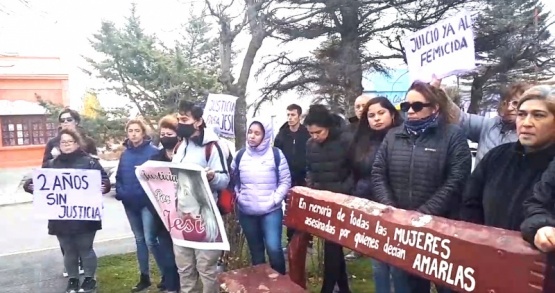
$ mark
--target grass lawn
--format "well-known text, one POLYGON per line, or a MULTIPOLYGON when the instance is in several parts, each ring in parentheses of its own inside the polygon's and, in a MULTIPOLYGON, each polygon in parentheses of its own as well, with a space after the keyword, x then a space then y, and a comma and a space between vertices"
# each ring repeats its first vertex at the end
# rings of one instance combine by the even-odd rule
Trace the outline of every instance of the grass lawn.
MULTIPOLYGON (((139 273, 135 253, 102 257, 99 260, 97 278, 99 282, 99 292, 130 292, 130 290, 138 281, 139 273)), ((347 262, 352 293, 374 293, 374 286, 371 277, 371 267, 369 259, 361 259, 354 261, 347 262)), ((155 263, 151 261, 151 270, 153 273, 152 279, 153 283, 152 289, 144 292, 160 292, 155 288, 160 279, 155 263)), ((310 292, 319 292, 322 280, 316 277, 309 277, 309 288, 310 292)), ((311 261, 307 259, 307 266, 310 271, 311 261)))

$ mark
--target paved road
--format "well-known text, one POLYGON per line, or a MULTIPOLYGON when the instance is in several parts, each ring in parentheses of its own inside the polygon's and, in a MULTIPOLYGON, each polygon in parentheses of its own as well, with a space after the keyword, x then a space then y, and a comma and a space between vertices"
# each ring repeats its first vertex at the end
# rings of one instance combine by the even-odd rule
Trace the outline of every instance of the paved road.
MULTIPOLYGON (((57 293, 64 292, 68 280, 61 275, 63 266, 59 248, 6 256, 0 256, 0 293, 57 293)), ((133 238, 125 238, 127 239, 113 240, 95 243, 95 250, 98 256, 126 253, 135 251, 135 246, 133 238)))
MULTIPOLYGON (((56 238, 47 234, 47 221, 35 217, 32 203, 6 206, 0 206, 0 293, 56 293, 63 292, 67 281, 60 275, 63 267, 58 243, 56 238)), ((103 229, 97 234, 95 247, 99 256, 113 254, 125 253, 134 251, 135 247, 130 228, 121 203, 115 200, 112 195, 106 195, 105 200, 105 207, 103 225, 103 229)))

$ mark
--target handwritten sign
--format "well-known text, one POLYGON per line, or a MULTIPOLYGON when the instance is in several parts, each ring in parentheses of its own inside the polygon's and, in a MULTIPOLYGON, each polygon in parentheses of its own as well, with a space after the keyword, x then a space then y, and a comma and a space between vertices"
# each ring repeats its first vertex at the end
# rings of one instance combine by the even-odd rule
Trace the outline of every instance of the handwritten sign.
POLYGON ((425 215, 412 211, 396 209, 364 199, 325 191, 318 191, 303 187, 294 187, 289 194, 285 224, 289 227, 312 234, 337 243, 430 280, 439 285, 448 287, 459 292, 542 292, 544 271, 546 266, 545 257, 522 240, 519 233, 425 215), (510 273, 503 268, 511 268, 510 273))
POLYGON ((409 71, 411 81, 419 80, 425 82, 431 81, 434 74, 438 78, 443 78, 455 74, 465 73, 475 68, 475 57, 474 38, 471 15, 468 12, 464 11, 461 13, 416 32, 403 39, 403 46, 405 49, 409 71))
POLYGON ((229 250, 230 248, 222 218, 216 205, 214 196, 209 186, 204 168, 194 164, 148 161, 136 169, 136 175, 139 181, 171 235, 174 245, 198 249, 219 250, 229 250))
POLYGON ((204 110, 203 119, 207 125, 219 125, 220 129, 220 134, 224 137, 231 138, 235 138, 234 129, 234 124, 235 108, 237 97, 229 95, 221 94, 209 94, 206 105, 204 110))
POLYGON ((34 197, 33 202, 38 214, 50 220, 79 220, 100 221, 102 217, 103 207, 103 199, 101 185, 101 175, 99 170, 63 169, 47 169, 36 169, 33 173, 34 197))

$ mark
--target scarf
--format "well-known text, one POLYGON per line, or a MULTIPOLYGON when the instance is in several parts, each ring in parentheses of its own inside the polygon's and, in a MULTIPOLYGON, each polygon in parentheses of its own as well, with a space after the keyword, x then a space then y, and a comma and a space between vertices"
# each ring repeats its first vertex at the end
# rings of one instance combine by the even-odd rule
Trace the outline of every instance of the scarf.
POLYGON ((406 120, 405 123, 405 128, 409 134, 418 135, 422 133, 427 129, 432 126, 436 126, 438 122, 437 122, 439 115, 440 114, 436 113, 425 118, 416 120, 406 120))

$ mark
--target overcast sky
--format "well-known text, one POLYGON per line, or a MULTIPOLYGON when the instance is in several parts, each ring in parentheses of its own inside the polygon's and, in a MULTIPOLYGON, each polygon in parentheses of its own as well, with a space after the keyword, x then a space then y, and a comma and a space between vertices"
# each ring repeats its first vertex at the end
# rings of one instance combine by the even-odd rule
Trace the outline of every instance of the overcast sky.
MULTIPOLYGON (((100 85, 99 81, 90 78, 80 71, 79 67, 85 65, 80 55, 86 55, 90 56, 92 52, 87 39, 100 28, 101 20, 109 20, 121 24, 129 13, 132 0, 27 0, 30 4, 28 8, 19 0, 1 0, 0 9, 7 9, 10 15, 0 18, 0 53, 17 52, 21 55, 44 56, 61 56, 67 66, 70 77, 70 94, 72 107, 80 107, 82 96, 87 88, 94 88, 100 85)), ((181 24, 187 20, 190 5, 194 5, 199 8, 203 7, 204 0, 135 0, 143 25, 149 32, 153 32, 165 40, 175 39, 181 24)), ((100 103, 106 107, 122 106, 127 103, 126 99, 105 94, 100 96, 100 103)), ((305 42, 294 45, 294 55, 302 56, 307 55, 315 48, 317 42, 305 42)), ((277 41, 267 39, 258 54, 258 59, 276 53, 277 41)), ((264 84, 264 80, 256 81, 252 78, 248 90, 249 100, 254 100, 258 93, 257 89, 264 84)), ((290 103, 299 101, 294 93, 282 99, 276 106, 281 108, 290 103)), ((552 11, 555 7, 555 1, 545 1, 546 8, 552 11)), ((236 44, 246 44, 249 36, 241 35, 236 44)), ((307 98, 301 102, 302 106, 307 106, 311 99, 307 98)), ((389 66, 400 65, 399 60, 389 66)), ((280 50, 288 50, 292 47, 280 48, 280 50)), ((285 118, 278 117, 280 121, 285 118)))

